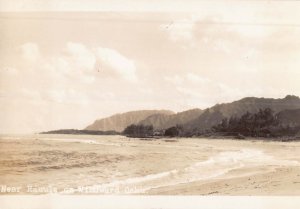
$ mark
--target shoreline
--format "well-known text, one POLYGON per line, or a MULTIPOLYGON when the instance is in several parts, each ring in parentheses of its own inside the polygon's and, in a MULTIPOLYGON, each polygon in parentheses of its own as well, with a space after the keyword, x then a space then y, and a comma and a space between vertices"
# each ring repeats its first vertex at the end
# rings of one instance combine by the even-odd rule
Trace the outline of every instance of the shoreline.
POLYGON ((283 195, 296 196, 300 195, 300 167, 289 167, 287 168, 276 168, 272 171, 258 172, 251 174, 246 174, 242 176, 234 177, 226 177, 226 175, 222 178, 213 179, 208 181, 199 181, 188 183, 165 187, 150 190, 146 195, 214 195, 218 195, 247 196, 275 196, 281 196, 283 195))
POLYGON ((171 137, 163 136, 143 137, 132 137, 120 134, 111 134, 113 135, 107 134, 102 135, 96 134, 72 134, 64 133, 66 134, 48 133, 37 133, 32 135, 69 135, 90 136, 121 136, 125 137, 129 139, 137 139, 143 141, 151 141, 162 140, 170 142, 177 142, 186 139, 196 139, 217 140, 224 140, 245 141, 254 141, 275 142, 300 142, 300 137, 292 138, 294 137, 277 137, 279 138, 271 137, 246 137, 242 139, 238 138, 235 138, 235 136, 201 136, 183 137, 185 136, 179 137, 171 137))

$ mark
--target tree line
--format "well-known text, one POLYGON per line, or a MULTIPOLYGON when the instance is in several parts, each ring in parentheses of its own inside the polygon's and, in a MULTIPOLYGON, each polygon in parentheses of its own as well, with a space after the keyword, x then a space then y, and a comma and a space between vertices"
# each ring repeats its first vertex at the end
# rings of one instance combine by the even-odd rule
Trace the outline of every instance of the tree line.
POLYGON ((293 136, 299 131, 299 127, 289 127, 291 126, 281 124, 277 116, 271 108, 267 108, 265 109, 261 109, 256 113, 251 113, 247 112, 240 117, 236 117, 234 116, 229 118, 224 118, 221 123, 217 125, 212 127, 212 132, 219 133, 224 133, 228 135, 234 135, 241 134, 245 136, 258 137, 268 137, 289 136, 293 136))
POLYGON ((152 125, 137 125, 133 124, 128 126, 124 129, 123 134, 130 137, 152 137, 153 135, 154 129, 152 125))
POLYGON ((291 127, 288 125, 283 125, 280 121, 277 116, 272 109, 269 108, 261 109, 258 112, 254 113, 247 112, 239 117, 235 116, 230 117, 222 119, 220 123, 207 130, 201 131, 201 127, 198 129, 191 130, 181 125, 177 125, 164 130, 155 131, 152 125, 138 125, 132 124, 125 128, 123 134, 130 137, 137 137, 148 138, 155 136, 178 137, 206 136, 220 136, 218 135, 227 136, 234 136, 269 137, 294 136, 300 131, 300 127, 291 127))

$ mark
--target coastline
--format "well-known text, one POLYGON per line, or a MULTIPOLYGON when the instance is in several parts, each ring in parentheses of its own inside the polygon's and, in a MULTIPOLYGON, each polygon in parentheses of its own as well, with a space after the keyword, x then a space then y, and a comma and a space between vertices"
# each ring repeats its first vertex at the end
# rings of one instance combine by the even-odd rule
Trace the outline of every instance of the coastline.
POLYGON ((231 177, 218 179, 207 181, 200 181, 156 189, 153 189, 148 192, 147 195, 214 195, 255 196, 260 195, 258 196, 281 195, 298 196, 300 193, 300 167, 291 167, 287 168, 277 168, 272 171, 267 171, 262 173, 258 173, 250 174, 240 177, 231 177))
POLYGON ((287 142, 300 141, 300 136, 296 135, 295 136, 285 135, 280 136, 276 137, 267 137, 261 136, 257 137, 249 136, 245 136, 240 134, 234 135, 211 134, 207 134, 190 136, 173 136, 155 135, 151 135, 139 136, 123 134, 115 131, 94 131, 86 130, 66 129, 60 129, 62 130, 58 130, 36 133, 34 134, 43 135, 75 135, 98 136, 109 136, 116 135, 123 136, 130 139, 133 139, 146 140, 144 141, 151 140, 167 139, 170 141, 178 141, 178 139, 182 139, 186 138, 193 139, 205 139, 228 140, 226 139, 233 140, 251 141, 253 140, 262 141, 266 141, 287 142))

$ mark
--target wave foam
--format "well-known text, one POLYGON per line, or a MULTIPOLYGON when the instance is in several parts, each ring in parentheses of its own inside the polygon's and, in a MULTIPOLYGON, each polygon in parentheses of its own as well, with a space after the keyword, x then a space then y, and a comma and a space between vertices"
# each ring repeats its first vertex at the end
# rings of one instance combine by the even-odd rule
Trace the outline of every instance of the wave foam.
POLYGON ((120 144, 114 143, 103 142, 99 142, 95 140, 87 139, 81 139, 77 138, 79 139, 73 138, 43 138, 42 140, 52 141, 56 141, 72 143, 77 143, 92 144, 108 146, 121 146, 120 144))
POLYGON ((184 168, 179 170, 173 169, 175 170, 166 171, 158 173, 151 174, 144 176, 129 178, 122 180, 117 180, 109 183, 105 183, 91 186, 96 187, 103 189, 116 188, 139 188, 136 190, 130 190, 130 194, 139 193, 143 193, 152 189, 163 187, 170 186, 198 181, 211 179, 219 177, 235 169, 239 169, 247 166, 249 167, 253 166, 270 165, 289 165, 296 166, 300 164, 297 161, 281 160, 274 159, 273 156, 267 155, 263 151, 255 149, 243 149, 238 151, 222 152, 212 157, 205 161, 195 163, 190 166, 184 168))

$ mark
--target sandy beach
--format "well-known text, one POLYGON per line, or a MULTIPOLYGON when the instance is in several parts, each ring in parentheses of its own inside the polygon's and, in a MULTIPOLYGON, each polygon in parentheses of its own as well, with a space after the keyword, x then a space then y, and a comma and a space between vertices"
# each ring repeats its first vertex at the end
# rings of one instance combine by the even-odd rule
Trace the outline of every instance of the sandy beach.
MULTIPOLYGON (((253 196, 276 195, 298 196, 300 193, 300 168, 279 168, 274 171, 264 173, 256 174, 247 174, 243 177, 229 178, 213 180, 208 182, 195 182, 187 184, 170 187, 161 188, 156 190, 155 189, 147 194, 154 195, 221 195, 236 195, 241 196, 247 195, 253 196)), ((264 169, 262 168, 256 168, 259 169, 264 169)))

